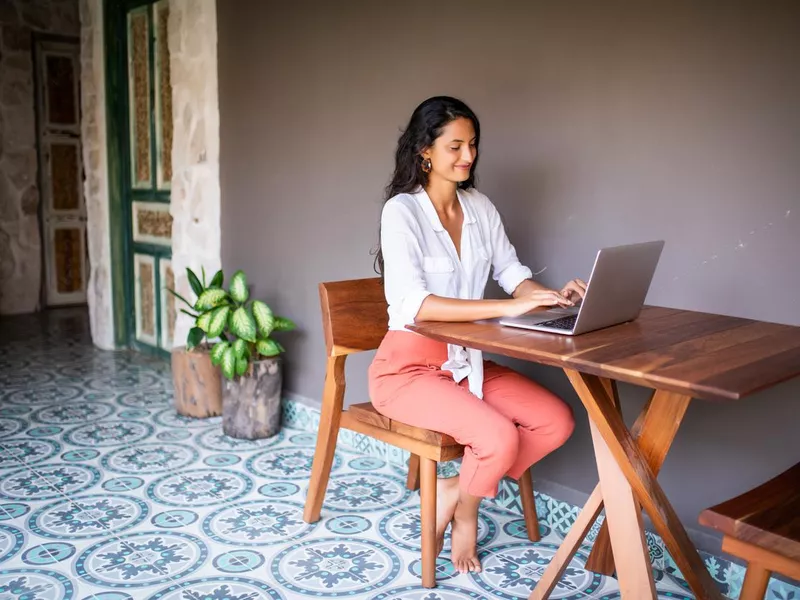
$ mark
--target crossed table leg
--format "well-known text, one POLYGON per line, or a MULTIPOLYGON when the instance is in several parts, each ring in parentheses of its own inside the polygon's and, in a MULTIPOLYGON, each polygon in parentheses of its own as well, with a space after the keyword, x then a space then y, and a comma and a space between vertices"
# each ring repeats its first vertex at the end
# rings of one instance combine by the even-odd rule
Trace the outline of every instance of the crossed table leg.
POLYGON ((626 426, 619 411, 613 381, 571 370, 564 370, 589 414, 592 436, 600 481, 551 561, 528 600, 544 600, 548 597, 604 506, 613 559, 600 561, 607 566, 615 561, 622 600, 643 600, 656 597, 655 589, 642 519, 641 506, 647 512, 675 562, 698 600, 721 600, 722 596, 656 479, 656 474, 660 468, 683 418, 691 397, 659 390, 655 392, 630 432, 626 426))

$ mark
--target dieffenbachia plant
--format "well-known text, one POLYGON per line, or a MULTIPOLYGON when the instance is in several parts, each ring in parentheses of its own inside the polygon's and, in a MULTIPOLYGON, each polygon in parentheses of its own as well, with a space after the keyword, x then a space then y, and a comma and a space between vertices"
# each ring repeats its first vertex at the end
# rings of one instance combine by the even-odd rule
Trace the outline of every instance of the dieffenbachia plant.
MULTIPOLYGON (((186 314, 194 319, 194 326, 188 333, 186 345, 187 350, 192 350, 203 344, 204 340, 206 341, 205 347, 209 345, 206 339, 206 332, 198 326, 198 321, 204 313, 196 313, 195 305, 179 294, 174 289, 167 288, 167 290, 186 305, 187 309, 180 309, 182 313, 186 314)), ((206 281, 206 274, 204 268, 201 269, 201 279, 189 268, 186 269, 189 284, 194 294, 198 299, 207 289, 218 289, 222 287, 224 276, 221 270, 216 273, 208 284, 206 281)))
POLYGON ((223 287, 223 276, 221 271, 217 273, 207 287, 193 273, 187 269, 191 286, 198 299, 192 307, 194 312, 183 311, 196 318, 195 327, 188 333, 187 348, 196 347, 206 338, 210 340, 219 339, 210 350, 212 363, 220 367, 224 376, 229 379, 248 373, 251 362, 260 356, 274 357, 286 350, 277 340, 271 337, 274 332, 294 330, 295 324, 287 318, 275 316, 266 303, 258 300, 250 300, 246 276, 242 270, 236 271, 232 277, 227 292, 223 287))

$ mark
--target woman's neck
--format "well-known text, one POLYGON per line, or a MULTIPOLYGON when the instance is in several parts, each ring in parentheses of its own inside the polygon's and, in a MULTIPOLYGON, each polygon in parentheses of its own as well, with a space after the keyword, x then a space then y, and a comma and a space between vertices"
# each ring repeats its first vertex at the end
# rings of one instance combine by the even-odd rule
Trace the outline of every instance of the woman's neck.
POLYGON ((438 213, 443 214, 451 214, 459 207, 457 192, 457 184, 453 182, 437 177, 431 177, 425 190, 438 213))

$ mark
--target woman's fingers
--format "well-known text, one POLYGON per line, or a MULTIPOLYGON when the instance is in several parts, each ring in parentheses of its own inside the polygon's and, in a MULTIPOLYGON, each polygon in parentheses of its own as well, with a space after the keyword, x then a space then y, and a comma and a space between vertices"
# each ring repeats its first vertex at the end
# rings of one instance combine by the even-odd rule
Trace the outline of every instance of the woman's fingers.
POLYGON ((575 304, 565 296, 554 291, 540 291, 538 292, 534 292, 534 299, 541 304, 551 306, 558 304, 558 305, 571 306, 575 304))
POLYGON ((553 290, 538 290, 525 297, 521 297, 513 300, 512 308, 513 312, 510 316, 516 316, 530 312, 540 307, 550 307, 555 306, 570 307, 575 305, 574 302, 553 290))
POLYGON ((586 283, 579 279, 574 279, 565 285, 561 292, 562 295, 568 298, 572 298, 573 294, 577 296, 582 299, 585 295, 586 287, 586 283))

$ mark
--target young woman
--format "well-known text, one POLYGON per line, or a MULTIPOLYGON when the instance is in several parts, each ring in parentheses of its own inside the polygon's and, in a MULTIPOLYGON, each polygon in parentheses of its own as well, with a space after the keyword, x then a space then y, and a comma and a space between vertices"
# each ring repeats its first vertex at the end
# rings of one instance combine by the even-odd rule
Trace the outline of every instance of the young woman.
POLYGON ((478 507, 482 498, 496 496, 499 480, 505 475, 518 479, 526 469, 563 444, 575 426, 570 408, 551 392, 510 369, 484 360, 480 351, 433 341, 404 328, 415 321, 465 321, 520 315, 542 306, 571 306, 584 295, 585 284, 576 278, 557 292, 534 282, 531 271, 520 263, 493 203, 474 188, 480 133, 478 118, 462 101, 448 97, 432 97, 416 108, 397 146, 395 170, 382 213, 377 265, 384 278, 390 327, 369 369, 369 393, 377 410, 391 419, 448 434, 466 447, 459 476, 437 482, 437 533, 441 552, 445 528, 452 522, 452 562, 459 573, 481 570, 476 548, 478 507), (497 283, 514 298, 501 300, 482 299, 490 268, 497 283))

